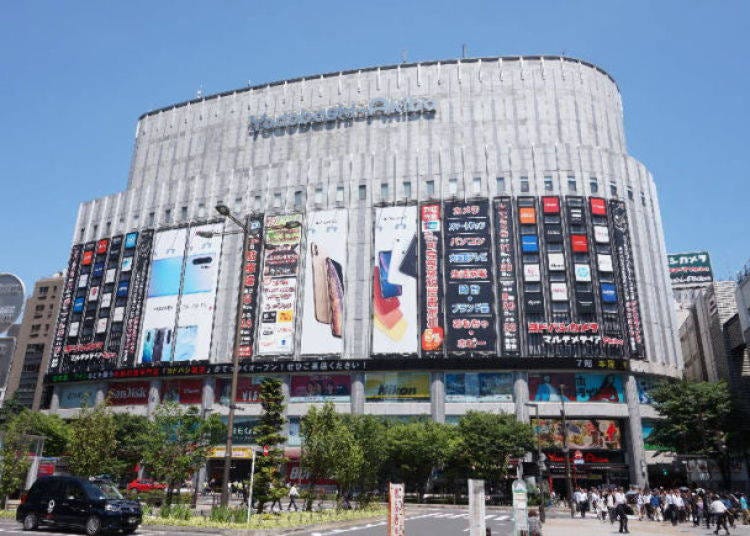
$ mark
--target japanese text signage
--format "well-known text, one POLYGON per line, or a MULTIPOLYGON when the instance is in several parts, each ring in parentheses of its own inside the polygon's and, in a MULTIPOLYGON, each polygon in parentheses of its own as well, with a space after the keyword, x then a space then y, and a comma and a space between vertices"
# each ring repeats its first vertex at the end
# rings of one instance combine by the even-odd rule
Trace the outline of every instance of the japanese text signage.
POLYGON ((421 263, 420 267, 421 283, 422 322, 420 339, 422 355, 442 354, 444 339, 442 252, 442 228, 441 207, 440 203, 431 203, 420 206, 421 239, 421 263))
POLYGON ((516 284, 517 272, 512 211, 512 203, 510 197, 503 197, 494 199, 495 221, 495 234, 497 253, 497 276, 500 295, 500 355, 514 357, 519 355, 520 349, 518 292, 516 284))
POLYGON ((258 291, 260 270, 263 229, 263 216, 250 216, 246 223, 249 232, 243 252, 242 267, 242 295, 240 305, 237 350, 239 359, 252 357, 257 313, 258 291))
POLYGON ((672 254, 668 255, 668 265, 670 278, 673 285, 685 286, 698 285, 713 282, 712 268, 708 252, 691 252, 686 253, 672 254))

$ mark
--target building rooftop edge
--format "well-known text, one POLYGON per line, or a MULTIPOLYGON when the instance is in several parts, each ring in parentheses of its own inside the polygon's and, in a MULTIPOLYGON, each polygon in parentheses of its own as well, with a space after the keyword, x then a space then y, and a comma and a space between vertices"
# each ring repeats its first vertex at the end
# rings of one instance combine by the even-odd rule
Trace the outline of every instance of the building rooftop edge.
POLYGON ((496 56, 439 60, 384 65, 316 74, 271 82, 229 90, 180 102, 151 110, 139 116, 138 121, 165 111, 234 94, 260 89, 266 87, 278 86, 283 84, 351 74, 362 72, 369 72, 377 70, 389 70, 401 67, 412 67, 420 65, 426 66, 440 64, 474 63, 480 61, 492 61, 505 60, 510 61, 533 60, 559 60, 583 65, 594 69, 608 77, 619 91, 616 81, 608 72, 593 63, 581 59, 558 55, 524 55, 522 56, 496 56))

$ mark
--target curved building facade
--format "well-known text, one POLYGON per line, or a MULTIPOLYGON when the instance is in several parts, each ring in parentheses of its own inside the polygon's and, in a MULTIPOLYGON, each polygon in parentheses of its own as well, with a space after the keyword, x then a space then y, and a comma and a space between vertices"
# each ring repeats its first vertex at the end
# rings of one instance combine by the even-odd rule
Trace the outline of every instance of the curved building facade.
POLYGON ((594 65, 564 57, 497 57, 387 66, 325 74, 222 93, 146 113, 139 119, 128 185, 123 192, 80 204, 48 382, 53 386, 51 410, 71 414, 82 397, 105 399, 122 410, 148 412, 165 396, 226 414, 226 388, 234 350, 241 358, 240 398, 248 424, 260 409, 253 401, 259 377, 278 374, 287 388, 292 450, 300 418, 310 403, 331 399, 339 410, 403 417, 422 416, 450 422, 469 409, 512 412, 528 420, 528 401, 537 401, 541 418, 536 427, 548 443, 553 481, 560 476, 559 399, 565 396, 573 447, 580 452, 579 481, 643 482, 647 476, 643 434, 654 414, 648 403, 648 384, 655 378, 680 375, 681 366, 656 187, 647 168, 626 152, 621 96, 612 77, 594 65), (225 205, 249 233, 215 212, 216 204, 225 205))

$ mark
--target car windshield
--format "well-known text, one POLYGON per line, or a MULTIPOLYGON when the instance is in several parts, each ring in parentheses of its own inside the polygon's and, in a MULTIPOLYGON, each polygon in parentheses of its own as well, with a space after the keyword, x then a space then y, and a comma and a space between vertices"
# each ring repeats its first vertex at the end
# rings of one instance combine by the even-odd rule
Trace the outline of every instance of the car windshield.
POLYGON ((115 486, 107 482, 85 482, 84 487, 89 497, 96 500, 103 499, 123 499, 123 497, 115 486))

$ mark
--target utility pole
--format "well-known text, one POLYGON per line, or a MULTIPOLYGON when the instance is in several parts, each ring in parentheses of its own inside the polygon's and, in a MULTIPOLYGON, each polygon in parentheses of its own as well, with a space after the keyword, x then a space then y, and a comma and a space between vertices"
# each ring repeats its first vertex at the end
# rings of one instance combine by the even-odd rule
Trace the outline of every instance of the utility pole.
POLYGON ((567 425, 565 407, 565 402, 566 398, 565 393, 565 385, 561 384, 559 387, 560 391, 561 405, 561 409, 560 411, 562 423, 563 449, 563 453, 565 458, 566 478, 567 499, 569 504, 571 518, 574 518, 575 514, 574 509, 571 470, 569 452, 569 448, 567 438, 567 425))
MULTIPOLYGON (((537 447, 537 463, 539 475, 539 481, 538 486, 541 496, 541 500, 539 510, 539 516, 542 523, 546 522, 545 507, 545 495, 544 488, 542 485, 542 472, 543 462, 540 436, 537 429, 535 427, 535 432, 537 447)), ((536 426, 539 427, 539 407, 538 403, 527 402, 526 406, 535 408, 535 416, 536 426)))

